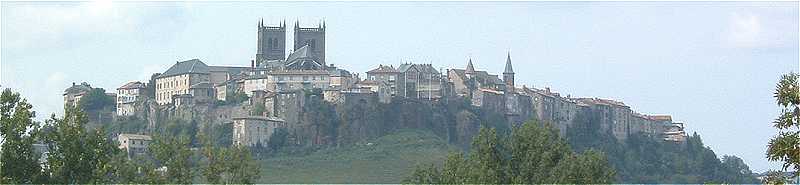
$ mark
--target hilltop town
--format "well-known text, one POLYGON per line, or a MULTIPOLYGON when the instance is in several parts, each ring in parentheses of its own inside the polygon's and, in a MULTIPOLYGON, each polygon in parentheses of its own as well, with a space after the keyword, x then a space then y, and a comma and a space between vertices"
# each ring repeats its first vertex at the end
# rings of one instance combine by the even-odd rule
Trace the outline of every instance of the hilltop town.
MULTIPOLYGON (((265 146, 278 128, 287 130, 290 144, 303 146, 334 145, 356 142, 361 139, 380 136, 392 130, 407 128, 426 128, 454 143, 465 144, 489 118, 501 121, 504 127, 513 128, 530 119, 536 119, 556 126, 563 137, 576 122, 588 121, 621 141, 634 134, 641 134, 667 142, 683 143, 687 138, 683 123, 673 121, 671 115, 649 115, 638 113, 622 102, 609 99, 564 97, 548 88, 537 88, 515 83, 515 74, 511 55, 497 61, 505 60, 504 71, 493 72, 480 70, 480 63, 468 59, 463 66, 452 66, 444 70, 425 63, 373 64, 375 68, 365 72, 365 76, 338 67, 326 59, 326 26, 324 22, 315 27, 302 27, 296 21, 290 34, 285 21, 276 25, 269 25, 259 22, 257 28, 257 48, 254 59, 239 66, 216 66, 199 59, 178 61, 161 73, 154 74, 148 82, 131 81, 115 88, 117 93, 108 93, 116 102, 115 108, 88 113, 92 122, 105 122, 132 117, 145 119, 150 129, 168 120, 177 118, 199 122, 201 126, 233 124, 232 144, 247 146, 265 146), (293 33, 294 43, 286 43, 286 36, 293 33)), ((136 133, 120 133, 118 138, 121 145, 131 153, 141 153, 150 139, 148 131, 136 133)), ((63 94, 65 106, 75 106, 95 88, 85 82, 72 84, 63 94)))

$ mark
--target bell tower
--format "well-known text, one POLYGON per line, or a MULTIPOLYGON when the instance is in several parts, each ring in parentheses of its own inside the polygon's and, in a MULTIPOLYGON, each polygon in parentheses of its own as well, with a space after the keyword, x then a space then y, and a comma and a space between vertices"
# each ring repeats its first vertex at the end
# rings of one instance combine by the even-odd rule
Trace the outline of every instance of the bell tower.
POLYGON ((267 60, 285 60, 286 42, 286 36, 285 21, 283 21, 277 26, 265 26, 262 19, 258 24, 258 37, 257 44, 256 63, 259 64, 267 60))
POLYGON ((513 90, 514 88, 514 78, 515 72, 514 74, 513 70, 510 57, 510 51, 507 56, 506 64, 505 65, 505 69, 503 73, 503 80, 507 86, 507 89, 509 89, 513 90))
POLYGON ((325 61, 325 32, 326 26, 324 21, 316 27, 309 27, 307 28, 299 26, 299 21, 296 21, 294 28, 294 51, 296 51, 302 47, 308 45, 308 50, 312 55, 315 60, 323 66, 326 66, 325 61))

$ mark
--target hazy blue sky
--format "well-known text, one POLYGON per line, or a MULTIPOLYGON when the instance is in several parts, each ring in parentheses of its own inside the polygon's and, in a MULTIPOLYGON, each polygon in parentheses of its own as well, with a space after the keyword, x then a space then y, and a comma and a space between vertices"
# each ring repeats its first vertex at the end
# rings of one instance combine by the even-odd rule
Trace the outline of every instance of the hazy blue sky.
POLYGON ((565 95, 607 98, 623 101, 638 112, 650 114, 671 114, 675 120, 686 122, 689 132, 698 132, 718 155, 729 154, 740 156, 756 171, 779 168, 779 164, 767 162, 764 156, 766 143, 777 132, 770 126, 778 111, 771 94, 782 73, 798 71, 798 2, 762 3, 734 2, 435 2, 310 2, 292 3, 270 2, 203 2, 181 3, 86 2, 82 3, 47 2, 2 2, 0 84, 20 92, 34 105, 40 120, 50 114, 63 112, 61 92, 73 82, 87 81, 94 86, 113 90, 130 80, 147 80, 151 73, 164 71, 176 61, 197 58, 210 65, 248 65, 255 53, 256 25, 261 17, 272 26, 285 19, 290 26, 299 18, 301 26, 315 26, 323 19, 327 24, 327 61, 360 74, 381 63, 397 65, 403 61, 429 63, 442 68, 463 68, 471 55, 477 69, 497 74, 502 72, 506 53, 510 51, 518 83, 539 88, 548 87, 565 95))

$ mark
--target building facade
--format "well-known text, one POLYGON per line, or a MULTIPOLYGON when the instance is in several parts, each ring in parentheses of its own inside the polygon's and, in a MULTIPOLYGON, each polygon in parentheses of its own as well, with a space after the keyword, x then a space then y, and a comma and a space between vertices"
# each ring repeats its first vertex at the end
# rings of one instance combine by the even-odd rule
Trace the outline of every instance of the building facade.
POLYGON ((148 151, 148 147, 152 139, 149 135, 129 134, 120 134, 118 136, 119 148, 127 152, 128 157, 130 158, 134 156, 143 154, 148 151))
POLYGON ((285 128, 286 126, 284 121, 280 119, 272 117, 265 117, 249 116, 247 117, 241 117, 233 118, 233 143, 238 146, 246 146, 251 147, 260 145, 261 146, 266 147, 270 137, 274 133, 277 128, 285 128))
POLYGON ((134 82, 130 82, 118 88, 117 89, 117 99, 116 97, 117 108, 116 110, 117 116, 131 116, 135 115, 136 110, 135 109, 135 103, 143 98, 145 93, 144 94, 145 88, 145 84, 141 82, 136 81, 134 82))
POLYGON ((257 45, 256 62, 261 63, 270 60, 284 60, 286 52, 286 32, 285 21, 281 22, 278 26, 265 26, 262 19, 262 21, 259 21, 258 28, 257 45))
POLYGON ((90 92, 93 88, 88 83, 84 82, 81 83, 76 85, 73 81, 72 86, 71 86, 65 90, 63 94, 64 100, 64 106, 66 107, 70 106, 75 107, 77 107, 79 102, 81 98, 90 92))

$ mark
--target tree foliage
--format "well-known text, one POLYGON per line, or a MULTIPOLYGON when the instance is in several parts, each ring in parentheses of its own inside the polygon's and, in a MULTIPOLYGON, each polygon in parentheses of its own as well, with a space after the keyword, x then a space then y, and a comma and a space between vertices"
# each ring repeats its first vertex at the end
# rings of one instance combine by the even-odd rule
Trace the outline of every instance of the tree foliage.
POLYGON ((190 140, 186 137, 176 137, 165 135, 160 136, 156 136, 148 148, 155 160, 155 163, 158 169, 163 169, 160 180, 162 183, 185 184, 191 183, 194 176, 194 172, 192 164, 192 153, 190 150, 190 140))
POLYGON ((0 96, 0 138, 2 138, 2 144, 0 152, 0 183, 33 183, 41 170, 38 162, 39 154, 35 153, 33 146, 40 132, 38 123, 31 120, 35 115, 30 104, 17 93, 12 92, 10 89, 5 89, 0 96))
POLYGON ((477 136, 473 139, 472 150, 468 155, 452 154, 447 158, 441 171, 434 166, 418 167, 406 181, 413 183, 490 183, 494 184, 505 183, 525 184, 556 183, 609 183, 613 181, 615 172, 610 166, 602 153, 597 151, 589 151, 579 154, 572 152, 567 142, 560 138, 555 130, 547 124, 542 125, 535 121, 530 121, 514 129, 511 136, 507 138, 500 137, 493 128, 482 128, 477 136))
POLYGON ((85 110, 97 110, 102 109, 108 107, 115 107, 115 99, 107 94, 103 88, 92 88, 86 95, 82 97, 78 103, 79 107, 85 110))
POLYGON ((777 136, 770 140, 767 151, 767 158, 771 161, 783 161, 783 171, 792 168, 796 170, 800 167, 800 82, 798 82, 799 75, 796 73, 792 73, 783 75, 777 85, 774 96, 781 109, 781 115, 773 122, 775 127, 780 131, 777 136))
POLYGON ((48 145, 49 153, 47 156, 47 164, 45 169, 45 173, 50 175, 50 181, 60 183, 109 183, 114 171, 111 165, 112 157, 120 152, 116 145, 108 140, 104 132, 98 129, 88 131, 83 127, 88 121, 86 114, 74 107, 66 107, 64 118, 58 118, 53 115, 51 119, 47 120, 47 126, 49 131, 44 134, 44 140, 48 145))
POLYGON ((578 114, 581 118, 567 129, 567 138, 570 144, 577 151, 599 150, 605 153, 611 165, 617 172, 616 177, 617 182, 634 183, 758 183, 758 181, 746 165, 739 158, 733 156, 723 157, 722 162, 712 150, 704 145, 699 135, 695 134, 687 138, 686 142, 682 143, 665 142, 654 136, 637 133, 631 134, 625 141, 619 141, 613 137, 609 130, 602 131, 598 124, 591 124, 598 122, 594 116, 578 114))

